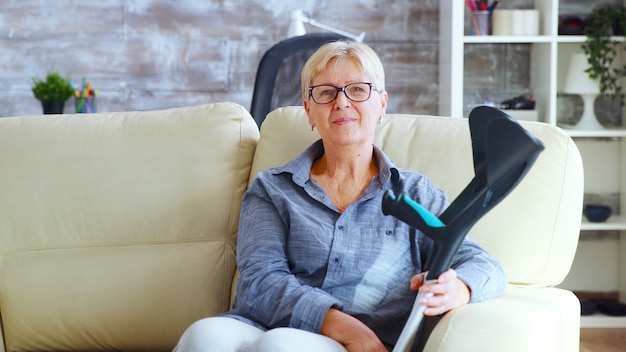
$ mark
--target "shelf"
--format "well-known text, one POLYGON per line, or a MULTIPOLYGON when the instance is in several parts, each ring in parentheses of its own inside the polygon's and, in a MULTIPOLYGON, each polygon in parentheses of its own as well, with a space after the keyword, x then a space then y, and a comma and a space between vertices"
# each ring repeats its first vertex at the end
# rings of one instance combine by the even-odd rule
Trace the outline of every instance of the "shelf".
MULTIPOLYGON (((582 35, 561 35, 557 37, 557 42, 560 43, 584 43, 586 40, 586 36, 582 35)), ((622 42, 624 41, 624 37, 622 36, 615 36, 611 39, 617 42, 622 42)))
MULTIPOLYGON (((583 35, 558 35, 559 17, 566 8, 561 5, 573 6, 580 12, 588 7, 586 3, 561 0, 538 0, 528 1, 541 13, 540 30, 541 35, 523 36, 504 35, 476 36, 468 34, 469 23, 468 11, 462 2, 450 0, 440 0, 439 114, 443 116, 467 117, 468 105, 485 99, 495 100, 522 91, 535 97, 540 121, 560 127, 579 146, 584 157, 585 170, 584 185, 586 194, 602 197, 608 196, 612 205, 621 210, 626 208, 626 121, 621 126, 595 130, 579 130, 574 126, 560 123, 560 119, 571 118, 575 107, 563 104, 571 104, 570 99, 563 99, 562 92, 568 72, 569 60, 572 54, 584 52, 581 46, 588 38, 583 35), (505 62, 516 50, 528 57, 527 65, 516 57, 517 61, 511 63, 505 62), (521 73, 523 77, 512 79, 521 73), (477 63, 491 66, 481 67, 477 63)), ((626 210, 602 223, 592 223, 585 220, 581 224, 581 231, 607 231, 600 236, 587 236, 594 245, 606 238, 615 238, 611 232, 617 232, 618 236, 616 252, 610 256, 592 259, 591 265, 612 270, 610 278, 601 282, 602 286, 587 285, 585 269, 572 274, 572 284, 590 290, 617 290, 622 301, 626 302, 626 210), (615 286, 611 280, 617 281, 615 286)), ((583 317, 583 326, 615 326, 626 327, 626 318, 598 317, 583 317)), ((586 252, 577 255, 585 261, 595 246, 581 246, 586 252)), ((626 53, 618 52, 618 64, 626 62, 626 53)), ((611 40, 626 44, 625 36, 613 36, 611 40)), ((621 108, 622 117, 626 116, 626 107, 621 108)), ((626 0, 615 1, 626 5, 626 0)), ((517 5, 506 5, 513 9, 517 5)))
POLYGON ((583 218, 583 221, 581 225, 581 231, 607 231, 616 230, 621 231, 626 230, 626 219, 623 215, 621 216, 613 216, 609 217, 606 222, 590 222, 583 218))
POLYGON ((463 37, 464 43, 522 43, 548 43, 552 41, 552 37, 548 36, 483 36, 467 35, 463 37))
POLYGON ((582 130, 570 129, 563 125, 558 125, 573 138, 603 138, 622 137, 626 137, 626 129, 620 128, 609 128, 601 130, 582 130))
POLYGON ((561 35, 557 37, 557 42, 560 43, 584 43, 586 39, 586 36, 580 35, 561 35))
MULTIPOLYGON (((555 37, 547 35, 529 36, 501 36, 493 35, 487 36, 463 35, 463 43, 497 43, 501 44, 516 43, 550 43, 554 41, 560 44, 567 44, 571 43, 578 44, 583 44, 586 40, 586 36, 582 35, 562 35, 555 37)), ((620 36, 612 37, 612 39, 617 42, 621 42, 625 41, 625 38, 620 36)))
POLYGON ((597 314, 586 316, 581 317, 580 327, 583 328, 626 328, 626 317, 614 317, 596 313, 597 314))

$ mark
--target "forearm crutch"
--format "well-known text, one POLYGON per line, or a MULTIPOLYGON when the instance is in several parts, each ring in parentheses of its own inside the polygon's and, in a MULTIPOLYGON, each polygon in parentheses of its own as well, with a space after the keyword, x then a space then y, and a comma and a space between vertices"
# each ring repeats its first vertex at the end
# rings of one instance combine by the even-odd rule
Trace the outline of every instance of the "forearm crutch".
MULTIPOLYGON (((544 149, 543 143, 528 132, 515 120, 500 110, 485 106, 481 106, 472 110, 469 116, 469 123, 473 153, 475 177, 438 218, 407 195, 402 189, 386 192, 381 203, 384 215, 391 215, 417 229, 434 242, 432 251, 424 267, 427 272, 425 282, 436 281, 440 274, 448 270, 470 228, 483 216, 510 193, 524 177, 544 149)), ((419 292, 409 317, 392 352, 403 352, 408 351, 419 328, 426 307, 419 303, 424 294, 419 292)), ((424 328, 420 336, 421 344, 425 343, 431 331, 424 328)))

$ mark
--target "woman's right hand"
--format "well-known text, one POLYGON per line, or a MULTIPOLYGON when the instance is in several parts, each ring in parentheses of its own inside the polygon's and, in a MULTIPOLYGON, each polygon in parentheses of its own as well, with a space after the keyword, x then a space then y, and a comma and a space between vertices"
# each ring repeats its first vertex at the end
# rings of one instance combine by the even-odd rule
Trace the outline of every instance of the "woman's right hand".
POLYGON ((376 334, 367 326, 357 319, 335 308, 330 308, 324 319, 321 329, 321 334, 329 337, 339 342, 350 352, 387 352, 387 350, 376 334))

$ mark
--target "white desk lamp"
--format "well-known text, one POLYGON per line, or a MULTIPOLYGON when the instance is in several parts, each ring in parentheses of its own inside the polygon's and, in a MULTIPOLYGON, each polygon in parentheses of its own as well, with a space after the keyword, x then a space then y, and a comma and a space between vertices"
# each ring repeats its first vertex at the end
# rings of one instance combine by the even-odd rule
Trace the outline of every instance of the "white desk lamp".
POLYGON ((292 11, 287 34, 287 38, 289 38, 306 34, 306 29, 303 23, 307 23, 312 26, 345 36, 354 40, 358 42, 362 42, 366 33, 362 31, 359 35, 355 35, 337 28, 331 26, 325 25, 314 20, 304 14, 303 10, 298 9, 292 11))
POLYGON ((581 53, 576 53, 571 56, 564 87, 564 93, 580 95, 583 100, 584 106, 582 117, 579 122, 575 125, 574 129, 589 130, 600 130, 604 128, 596 119, 594 108, 594 102, 596 98, 600 93, 599 87, 597 82, 589 78, 588 74, 584 72, 588 66, 587 60, 585 54, 581 53))

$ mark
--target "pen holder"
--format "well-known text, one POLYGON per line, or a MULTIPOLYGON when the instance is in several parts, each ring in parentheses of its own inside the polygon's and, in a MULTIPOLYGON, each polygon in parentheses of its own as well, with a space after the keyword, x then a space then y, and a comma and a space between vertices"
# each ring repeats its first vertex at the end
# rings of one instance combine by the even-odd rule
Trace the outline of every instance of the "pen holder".
POLYGON ((90 96, 88 97, 76 97, 75 100, 75 109, 76 113, 95 113, 96 111, 96 100, 94 96, 90 96))
POLYGON ((471 11, 471 28, 470 35, 491 35, 491 11, 471 11))

